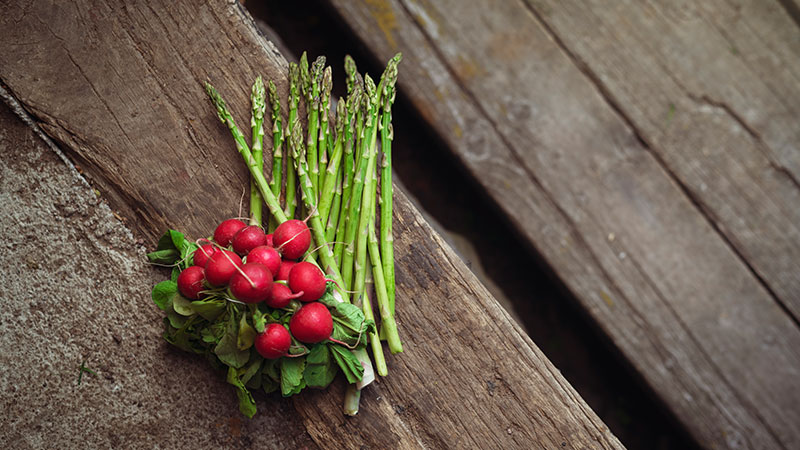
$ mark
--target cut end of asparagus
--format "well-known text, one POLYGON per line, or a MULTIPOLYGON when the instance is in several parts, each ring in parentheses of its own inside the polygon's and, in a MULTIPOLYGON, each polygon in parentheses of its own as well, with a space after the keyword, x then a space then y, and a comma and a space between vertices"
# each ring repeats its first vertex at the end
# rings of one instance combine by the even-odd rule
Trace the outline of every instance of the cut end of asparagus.
POLYGON ((343 410, 344 414, 351 416, 355 416, 358 414, 360 401, 361 391, 353 384, 349 384, 346 391, 343 410))

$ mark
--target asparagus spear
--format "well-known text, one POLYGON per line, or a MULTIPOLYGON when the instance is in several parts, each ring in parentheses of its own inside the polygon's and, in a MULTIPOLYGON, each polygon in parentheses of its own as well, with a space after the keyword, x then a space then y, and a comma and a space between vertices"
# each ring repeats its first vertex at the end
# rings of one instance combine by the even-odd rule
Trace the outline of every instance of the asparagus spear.
POLYGON ((272 112, 271 116, 273 124, 273 163, 272 178, 270 187, 276 198, 280 197, 282 182, 282 152, 283 138, 281 118, 281 111, 280 100, 277 91, 276 85, 270 80, 268 86, 269 95, 272 108, 272 112))
MULTIPOLYGON (((364 98, 364 115, 366 122, 361 132, 361 148, 359 152, 361 156, 357 157, 358 163, 358 169, 354 178, 351 194, 347 227, 345 238, 345 246, 342 263, 342 273, 347 287, 357 292, 353 277, 354 270, 358 271, 358 266, 354 266, 354 259, 356 252, 356 237, 360 228, 360 217, 364 214, 361 209, 368 208, 368 204, 363 201, 364 184, 368 173, 369 157, 372 147, 369 143, 372 129, 377 115, 377 93, 374 83, 368 75, 365 79, 366 94, 364 98)), ((363 270, 363 263, 361 269, 363 270)))
POLYGON ((358 230, 356 238, 355 249, 355 261, 354 266, 355 276, 353 282, 353 290, 356 296, 362 296, 364 291, 365 276, 367 256, 367 245, 369 217, 374 211, 375 194, 373 190, 375 185, 375 177, 374 173, 376 156, 374 151, 370 150, 368 156, 364 155, 367 160, 367 172, 362 193, 361 206, 358 230))
POLYGON ((372 109, 368 118, 367 137, 364 142, 368 149, 364 156, 368 158, 367 171, 367 183, 362 194, 361 216, 359 222, 358 243, 357 241, 355 269, 357 274, 353 287, 357 296, 363 290, 364 276, 361 272, 366 264, 367 243, 370 214, 374 214, 377 187, 376 172, 377 149, 376 145, 378 122, 378 107, 382 92, 387 85, 393 85, 396 80, 397 68, 399 61, 399 55, 390 60, 381 78, 380 85, 377 89, 369 76, 365 77, 366 90, 372 93, 373 100, 372 109))
POLYGON ((335 262, 332 250, 329 246, 325 237, 325 233, 316 204, 316 200, 308 172, 307 154, 303 146, 300 120, 296 116, 293 126, 291 146, 291 150, 300 182, 300 188, 305 205, 310 213, 309 223, 314 240, 319 248, 319 257, 323 271, 327 273, 336 284, 344 300, 348 302, 348 296, 338 266, 335 262))
POLYGON ((319 195, 320 199, 320 213, 324 224, 327 223, 332 200, 335 192, 341 181, 338 176, 342 152, 346 111, 345 103, 340 101, 337 107, 337 115, 336 130, 337 136, 329 164, 326 170, 325 177, 320 178, 324 181, 319 195))
MULTIPOLYGON (((259 74, 252 87, 251 94, 252 115, 251 118, 252 140, 252 154, 258 168, 263 171, 263 140, 264 132, 263 127, 264 115, 266 106, 265 101, 266 94, 262 78, 259 74)), ((262 226, 262 198, 254 179, 250 179, 250 221, 251 225, 262 226)))
POLYGON ((393 137, 393 129, 391 123, 391 108, 396 94, 397 66, 403 56, 399 53, 387 64, 387 74, 383 88, 383 110, 382 121, 380 126, 382 155, 381 167, 380 226, 380 238, 383 274, 385 278, 389 309, 393 317, 395 309, 395 280, 392 225, 393 195, 391 156, 391 148, 393 137))
POLYGON ((344 240, 345 242, 346 227, 349 222, 348 210, 351 202, 350 200, 355 168, 354 153, 356 134, 353 130, 358 130, 363 124, 359 124, 363 119, 363 115, 359 114, 363 89, 359 83, 354 88, 348 98, 346 103, 347 115, 347 123, 345 127, 343 164, 342 197, 342 203, 335 242, 334 253, 337 261, 342 262, 342 255, 345 247, 344 240))
MULTIPOLYGON (((289 63, 289 70, 290 91, 289 102, 289 111, 288 120, 286 125, 285 138, 285 142, 291 142, 292 136, 292 126, 297 114, 299 103, 300 71, 299 66, 295 63, 289 63)), ((289 218, 293 218, 295 214, 296 202, 296 170, 292 158, 291 152, 287 152, 286 173, 285 213, 289 218)))
MULTIPOLYGON (((377 127, 378 99, 379 91, 375 88, 373 80, 367 76, 365 82, 367 89, 374 101, 370 114, 365 141, 366 152, 361 159, 367 161, 366 177, 362 194, 360 215, 357 236, 354 267, 355 275, 352 288, 357 298, 364 297, 367 268, 367 256, 368 250, 367 246, 369 227, 372 222, 375 211, 376 189, 376 162, 377 156, 376 139, 377 127)), ((365 314, 371 313, 371 306, 364 303, 360 304, 365 314)))
POLYGON ((319 178, 318 139, 320 99, 320 92, 325 60, 325 56, 319 56, 312 65, 309 75, 310 79, 305 81, 306 86, 310 82, 310 87, 306 87, 306 95, 308 119, 308 133, 306 153, 306 159, 309 166, 309 175, 312 186, 312 193, 316 195, 319 191, 319 178))
POLYGON ((205 88, 207 93, 217 109, 218 116, 222 122, 227 125, 233 136, 237 149, 244 159, 257 186, 262 196, 270 211, 276 218, 281 223, 288 219, 281 209, 279 204, 269 187, 250 150, 245 141, 244 136, 236 125, 221 96, 211 84, 206 81, 205 88))
MULTIPOLYGON (((319 113, 320 128, 318 142, 319 170, 319 178, 318 183, 321 190, 324 183, 328 161, 328 142, 330 141, 329 118, 329 108, 332 85, 332 74, 331 67, 329 66, 324 69, 321 85, 321 97, 319 113)), ((323 224, 327 218, 323 214, 323 224)))

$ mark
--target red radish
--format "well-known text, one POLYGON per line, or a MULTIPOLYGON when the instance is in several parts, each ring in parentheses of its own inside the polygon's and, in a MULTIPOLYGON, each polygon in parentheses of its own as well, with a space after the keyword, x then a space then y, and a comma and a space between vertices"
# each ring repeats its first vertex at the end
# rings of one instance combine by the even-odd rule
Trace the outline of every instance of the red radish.
POLYGON ((265 246, 260 246, 253 249, 247 254, 246 261, 248 263, 255 262, 263 264, 268 267, 273 276, 277 275, 281 265, 281 257, 277 250, 271 247, 264 245, 265 246))
POLYGON ((284 280, 284 281, 288 280, 289 274, 293 266, 297 264, 296 262, 287 260, 281 260, 281 264, 276 277, 275 276, 276 280, 284 280))
POLYGON ((303 293, 293 294, 289 287, 283 284, 277 283, 273 283, 273 285, 270 294, 264 303, 273 308, 284 308, 289 305, 290 301, 302 295, 303 293))
POLYGON ((236 299, 246 303, 257 303, 263 301, 268 298, 272 285, 272 276, 267 266, 259 263, 246 263, 230 277, 229 286, 231 292, 236 299))
POLYGON ((223 247, 229 246, 233 237, 238 231, 247 226, 245 223, 237 219, 227 219, 218 225, 214 232, 214 241, 218 244, 223 247))
POLYGON ((291 333, 298 341, 309 344, 321 342, 329 338, 333 329, 333 323, 331 314, 325 305, 319 302, 307 303, 297 311, 292 317, 289 324, 291 333))
POLYGON ((205 270, 206 279, 212 286, 222 286, 227 285, 231 277, 236 271, 236 267, 240 267, 242 264, 241 258, 232 251, 224 250, 210 257, 206 265, 205 270))
POLYGON ((253 225, 240 229, 234 236, 231 242, 235 252, 241 255, 246 255, 250 251, 255 248, 266 244, 266 236, 264 232, 260 227, 253 225))
POLYGON ((212 244, 206 244, 201 246, 193 252, 193 265, 203 268, 206 264, 211 256, 222 251, 222 250, 212 244))
POLYGON ((203 289, 204 271, 202 267, 196 266, 190 266, 184 270, 178 275, 177 280, 178 289, 184 297, 195 300, 199 298, 199 294, 203 289))
POLYGON ((302 301, 307 302, 318 300, 325 292, 326 288, 326 282, 325 275, 315 264, 304 261, 295 264, 289 273, 288 284, 292 292, 297 293, 304 292, 298 299, 302 301))
POLYGON ((309 248, 311 240, 311 234, 306 224, 302 220, 293 219, 282 223, 278 226, 273 234, 273 242, 282 254, 284 258, 291 259, 299 259, 309 248))
POLYGON ((265 236, 266 238, 266 245, 270 247, 274 247, 273 238, 273 234, 270 233, 265 236))
POLYGON ((260 334, 255 338, 254 345, 258 353, 263 357, 267 359, 276 359, 286 355, 291 345, 291 338, 290 334, 283 325, 276 323, 271 323, 266 325, 264 332, 260 334))

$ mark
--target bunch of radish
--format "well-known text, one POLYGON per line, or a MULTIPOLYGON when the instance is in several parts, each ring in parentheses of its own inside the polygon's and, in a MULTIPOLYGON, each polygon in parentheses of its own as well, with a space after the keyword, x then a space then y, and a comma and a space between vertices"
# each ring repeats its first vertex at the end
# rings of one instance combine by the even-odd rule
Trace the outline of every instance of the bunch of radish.
POLYGON ((364 382, 364 368, 354 352, 364 349, 366 340, 363 336, 375 329, 374 322, 366 319, 356 306, 338 301, 334 291, 335 284, 327 279, 310 255, 311 233, 303 220, 289 220, 282 223, 269 235, 259 225, 249 225, 238 219, 229 219, 220 223, 210 238, 191 241, 178 231, 170 230, 160 239, 157 250, 147 255, 152 263, 173 266, 171 279, 157 284, 152 293, 154 302, 167 313, 165 339, 183 350, 207 355, 228 368, 228 381, 240 390, 238 397, 241 411, 250 417, 256 412, 255 403, 248 388, 262 388, 268 393, 278 389, 285 396, 296 394, 306 387, 324 388, 340 368, 350 383, 364 382))
MULTIPOLYGON (((214 232, 212 241, 199 246, 192 254, 193 264, 179 273, 176 281, 179 292, 188 299, 200 300, 208 290, 228 287, 231 301, 237 300, 247 304, 257 304, 263 302, 271 308, 287 308, 294 298, 302 302, 313 302, 320 299, 327 289, 327 278, 315 263, 304 261, 297 262, 308 252, 311 242, 311 234, 305 222, 298 220, 289 220, 280 224, 272 234, 267 234, 260 226, 247 224, 237 219, 228 219, 219 224, 214 232)), ((302 306, 289 323, 291 332, 300 342, 312 344, 329 339, 333 326, 332 316, 325 306, 302 306)), ((289 332, 279 332, 274 326, 263 332, 256 338, 256 348, 264 358, 273 359, 287 355, 290 345, 289 332)))
POLYGON ((152 263, 172 267, 172 277, 153 288, 152 299, 166 314, 164 339, 181 349, 206 356, 216 367, 227 368, 226 380, 236 388, 241 412, 251 418, 256 409, 250 389, 262 388, 267 393, 278 390, 285 396, 295 395, 306 387, 325 388, 340 371, 351 385, 344 398, 344 413, 357 414, 361 388, 388 372, 383 346, 385 341, 391 353, 403 352, 395 316, 395 287, 392 224, 391 113, 400 54, 390 60, 379 82, 358 73, 352 58, 346 56, 347 98, 332 99, 332 70, 320 56, 310 66, 305 52, 298 63, 289 63, 289 106, 282 110, 274 82, 268 82, 272 125, 270 181, 266 181, 264 160, 267 96, 261 76, 252 86, 251 142, 247 142, 220 94, 207 82, 205 87, 221 121, 227 126, 251 175, 249 217, 223 220, 209 237, 192 240, 175 230, 168 230, 148 257, 152 263))

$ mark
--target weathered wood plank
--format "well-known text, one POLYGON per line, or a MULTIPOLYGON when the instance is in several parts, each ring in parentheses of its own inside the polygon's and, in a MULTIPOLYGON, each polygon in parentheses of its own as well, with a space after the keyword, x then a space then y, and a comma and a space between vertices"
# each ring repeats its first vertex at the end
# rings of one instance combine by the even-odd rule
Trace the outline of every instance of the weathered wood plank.
POLYGON ((800 202, 800 29, 777 1, 745 0, 695 3, 657 2, 651 5, 629 1, 559 2, 546 0, 529 5, 605 92, 607 99, 619 109, 666 167, 687 190, 722 233, 797 320, 800 315, 800 209, 796 207, 800 202))
POLYGON ((79 448, 177 449, 191 446, 194 450, 267 448, 285 450, 317 448, 289 402, 276 394, 269 399, 269 410, 261 400, 262 413, 249 421, 242 416, 228 384, 204 360, 168 347, 161 338, 163 313, 146 300, 146 287, 164 279, 164 275, 141 263, 144 254, 127 229, 89 185, 4 104, 0 103, 0 233, 4 236, 0 262, 3 307, 0 313, 0 385, 4 395, 0 396, 0 449, 79 448), (81 384, 77 379, 81 363, 96 373, 83 373, 81 384), (276 442, 273 436, 280 433, 282 439, 276 442))
MULTIPOLYGON (((697 127, 690 135, 701 136, 704 129, 713 136, 728 130, 722 143, 744 142, 736 152, 758 163, 732 171, 736 158, 689 161, 690 150, 657 147, 618 109, 647 102, 648 79, 629 69, 614 73, 617 90, 626 82, 637 86, 638 101, 609 105, 607 94, 561 46, 535 14, 542 1, 531 7, 521 2, 486 2, 472 9, 454 1, 431 2, 408 0, 350 2, 331 0, 331 5, 381 60, 400 50, 404 53, 404 69, 414 75, 401 81, 401 90, 444 139, 647 381, 699 441, 708 447, 791 448, 800 444, 800 412, 795 406, 800 399, 800 357, 797 352, 800 336, 795 320, 775 300, 770 291, 797 294, 792 288, 797 272, 796 211, 787 211, 797 192, 787 173, 766 161, 763 150, 724 117, 711 129, 712 119, 695 123, 683 118, 681 128, 697 127), (736 187, 715 194, 715 200, 691 192, 703 179, 664 163, 665 153, 682 151, 688 165, 712 168, 717 179, 704 182, 736 187), (781 270, 737 246, 740 239, 764 252, 775 251, 781 270), (730 198, 758 180, 744 199, 730 198), (755 275, 747 264, 758 265, 766 272, 755 275)), ((598 26, 583 24, 584 45, 624 55, 628 43, 597 39, 598 26)), ((576 2, 562 17, 588 15, 595 9, 576 2)), ((775 134, 775 142, 792 142, 791 131, 775 134)), ((565 9, 548 4, 548 16, 565 9)), ((639 35, 637 45, 644 45, 649 36, 639 35)), ((608 26, 600 31, 613 35, 615 28, 608 26)), ((634 20, 618 11, 619 20, 634 20)), ((792 162, 791 150, 782 165, 792 162)), ((611 71, 613 60, 603 64, 611 71)))
MULTIPOLYGON (((5 48, 0 57, 0 80, 96 183, 141 235, 153 240, 167 225, 188 231, 193 236, 202 236, 222 218, 233 215, 246 177, 226 130, 216 120, 199 84, 207 77, 224 93, 242 125, 249 110, 248 85, 259 70, 285 87, 285 62, 258 34, 237 2, 201 4, 181 0, 157 7, 141 2, 121 8, 104 1, 82 1, 69 4, 14 4, 0 20, 0 40, 5 48)), ((328 392, 310 392, 293 402, 297 413, 313 441, 325 448, 528 447, 621 448, 619 442, 423 219, 398 188, 396 204, 399 318, 407 352, 389 358, 390 376, 367 389, 362 399, 362 410, 356 418, 345 420, 341 412, 341 385, 328 392)))

